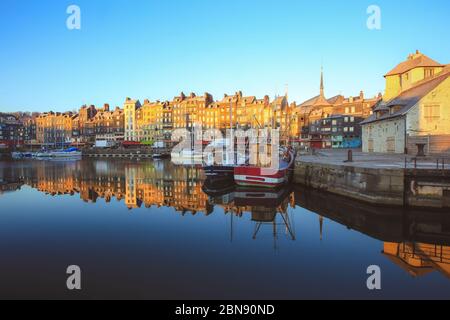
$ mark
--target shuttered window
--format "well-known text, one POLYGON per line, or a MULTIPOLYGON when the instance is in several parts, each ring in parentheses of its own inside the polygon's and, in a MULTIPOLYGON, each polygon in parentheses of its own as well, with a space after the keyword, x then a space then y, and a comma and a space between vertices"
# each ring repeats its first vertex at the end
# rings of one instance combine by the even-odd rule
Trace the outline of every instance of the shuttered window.
POLYGON ((429 123, 437 121, 440 119, 440 105, 425 105, 424 108, 424 116, 425 120, 429 123))

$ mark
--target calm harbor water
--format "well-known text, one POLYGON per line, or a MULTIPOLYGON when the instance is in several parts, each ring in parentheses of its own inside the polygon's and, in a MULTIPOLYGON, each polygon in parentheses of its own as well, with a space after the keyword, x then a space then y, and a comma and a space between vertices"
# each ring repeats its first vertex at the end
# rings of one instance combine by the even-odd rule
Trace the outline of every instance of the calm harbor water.
POLYGON ((71 298, 214 299, 391 298, 450 298, 450 212, 429 212, 373 207, 331 195, 298 188, 288 188, 275 192, 259 192, 244 190, 229 190, 219 195, 207 195, 202 190, 204 177, 200 168, 175 166, 168 161, 83 160, 79 161, 0 161, 0 298, 71 298), (82 269, 82 291, 73 292, 66 289, 66 267, 77 264, 82 269), (382 291, 367 290, 367 268, 372 265, 380 266, 382 273, 382 291))

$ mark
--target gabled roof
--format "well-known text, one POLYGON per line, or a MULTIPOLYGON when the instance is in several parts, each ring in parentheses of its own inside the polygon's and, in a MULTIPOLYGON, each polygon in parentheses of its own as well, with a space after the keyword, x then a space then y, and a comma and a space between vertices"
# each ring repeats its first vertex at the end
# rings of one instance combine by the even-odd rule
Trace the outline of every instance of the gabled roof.
POLYGON ((342 101, 343 101, 344 97, 342 95, 338 95, 333 97, 329 99, 326 99, 320 95, 318 95, 300 104, 298 107, 320 106, 329 106, 334 105, 342 101))
POLYGON ((277 96, 273 102, 276 105, 280 105, 286 102, 285 101, 287 102, 287 100, 285 100, 287 98, 284 96, 279 96, 278 98, 277 96))
POLYGON ((340 95, 337 95, 333 97, 326 100, 329 102, 329 103, 334 105, 335 104, 339 102, 341 102, 345 99, 344 96, 340 95))
POLYGON ((393 114, 386 114, 378 119, 375 113, 365 120, 360 123, 365 124, 378 121, 394 118, 405 115, 408 111, 416 105, 420 100, 437 87, 445 80, 450 77, 450 72, 443 72, 434 78, 421 82, 417 85, 403 92, 398 96, 388 102, 381 102, 375 107, 374 111, 389 110, 391 107, 398 106, 402 107, 393 114))
POLYGON ((420 53, 416 53, 415 55, 410 55, 407 60, 399 64, 393 69, 385 75, 385 77, 395 75, 402 74, 416 68, 421 67, 443 67, 445 66, 437 62, 425 55, 420 53))
POLYGON ((320 95, 316 96, 310 99, 305 101, 298 106, 300 107, 305 107, 313 105, 315 101, 316 101, 319 96, 320 95))
POLYGON ((254 96, 250 96, 246 97, 243 97, 242 100, 247 104, 249 104, 256 100, 256 97, 254 96))
POLYGON ((313 106, 331 106, 331 103, 329 102, 328 101, 324 96, 320 95, 318 97, 313 104, 313 106))

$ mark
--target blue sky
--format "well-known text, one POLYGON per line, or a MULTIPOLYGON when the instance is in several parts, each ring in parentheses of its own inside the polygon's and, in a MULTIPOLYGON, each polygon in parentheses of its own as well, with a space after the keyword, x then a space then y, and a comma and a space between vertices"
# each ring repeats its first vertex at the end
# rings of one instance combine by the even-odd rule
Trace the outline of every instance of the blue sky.
POLYGON ((303 101, 318 93, 321 63, 324 67, 326 95, 332 96, 336 94, 357 95, 361 89, 371 96, 384 89, 383 75, 409 54, 418 49, 439 62, 450 63, 450 43, 448 39, 450 2, 446 0, 396 0, 347 0, 343 1, 321 0, 312 1, 294 0, 73 0, 1 0, 0 5, 0 111, 62 111, 76 109, 83 104, 101 104, 121 105, 126 97, 170 100, 181 91, 198 93, 211 92, 217 100, 224 94, 242 90, 244 94, 257 96, 283 94, 288 83, 290 100, 303 101), (67 6, 75 4, 81 8, 81 30, 70 31, 66 28, 67 6), (382 29, 378 31, 367 29, 367 6, 377 4, 382 12, 382 29))

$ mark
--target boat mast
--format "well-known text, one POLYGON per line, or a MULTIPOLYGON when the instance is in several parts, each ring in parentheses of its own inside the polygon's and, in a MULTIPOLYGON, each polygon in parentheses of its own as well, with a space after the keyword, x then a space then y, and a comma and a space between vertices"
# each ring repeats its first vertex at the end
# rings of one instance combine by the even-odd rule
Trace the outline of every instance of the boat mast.
POLYGON ((230 137, 229 146, 230 150, 229 160, 232 159, 233 159, 233 164, 236 164, 237 162, 235 158, 234 151, 234 141, 233 124, 232 115, 233 117, 232 102, 232 98, 230 98, 229 113, 230 119, 230 137))

